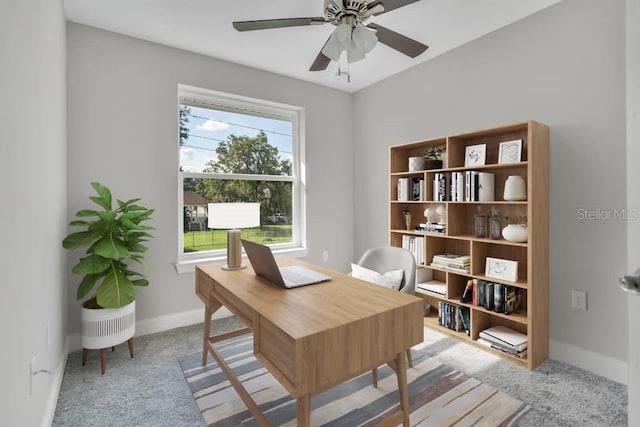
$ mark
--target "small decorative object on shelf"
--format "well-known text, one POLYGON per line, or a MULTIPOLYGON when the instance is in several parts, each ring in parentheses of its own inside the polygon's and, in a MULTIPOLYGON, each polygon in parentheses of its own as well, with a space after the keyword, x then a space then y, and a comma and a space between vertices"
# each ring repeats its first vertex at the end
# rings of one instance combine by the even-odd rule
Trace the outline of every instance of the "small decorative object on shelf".
POLYGON ((497 240, 501 239, 502 235, 502 230, 507 219, 507 217, 501 215, 498 210, 493 207, 491 209, 491 213, 489 221, 489 237, 492 239, 497 240))
POLYGON ((403 215, 405 223, 406 230, 410 231, 411 230, 413 229, 412 216, 410 211, 406 210, 404 212, 403 210, 403 215))
POLYGON ((424 150, 425 167, 427 170, 436 169, 440 169, 443 167, 443 163, 442 156, 445 149, 441 146, 433 146, 428 148, 424 150))
POLYGON ((474 216, 474 236, 481 238, 487 236, 487 215, 482 212, 479 206, 477 212, 474 216))
POLYGON ((438 223, 441 224, 446 224, 446 211, 443 205, 438 205, 436 209, 436 213, 438 217, 438 223))
POLYGON ((424 166, 425 161, 424 157, 420 156, 418 157, 409 157, 408 162, 408 169, 410 172, 424 170, 424 166))
POLYGON ((500 143, 499 148, 498 164, 516 163, 521 161, 522 139, 507 141, 500 143))
POLYGON ((516 282, 518 278, 517 273, 518 267, 518 263, 517 261, 501 259, 498 258, 486 257, 485 275, 488 277, 516 282))
POLYGON ((507 201, 522 201, 527 200, 527 190, 526 183, 523 177, 516 175, 512 175, 507 178, 505 182, 504 189, 504 194, 503 198, 507 201))
POLYGON ((519 223, 521 224, 509 224, 502 230, 502 234, 505 240, 512 242, 523 243, 527 241, 527 228, 526 224, 519 223))
POLYGON ((486 160, 486 144, 476 144, 478 145, 467 146, 465 149, 465 167, 472 166, 484 165, 486 160))
POLYGON ((434 208, 426 208, 424 211, 424 215, 427 220, 428 223, 437 223, 438 221, 438 217, 434 208))

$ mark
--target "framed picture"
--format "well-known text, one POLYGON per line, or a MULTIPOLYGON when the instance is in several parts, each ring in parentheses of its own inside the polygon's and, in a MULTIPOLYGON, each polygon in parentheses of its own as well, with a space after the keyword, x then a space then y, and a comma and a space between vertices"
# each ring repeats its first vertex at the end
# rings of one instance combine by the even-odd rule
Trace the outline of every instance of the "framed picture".
POLYGON ((521 161, 521 157, 522 147, 523 140, 521 139, 501 142, 499 146, 498 164, 516 163, 521 161))
POLYGON ((465 167, 470 166, 484 165, 486 157, 486 144, 480 144, 476 145, 468 146, 465 149, 465 167))
POLYGON ((488 257, 486 258, 485 275, 488 277, 516 282, 518 278, 518 261, 508 260, 488 257))

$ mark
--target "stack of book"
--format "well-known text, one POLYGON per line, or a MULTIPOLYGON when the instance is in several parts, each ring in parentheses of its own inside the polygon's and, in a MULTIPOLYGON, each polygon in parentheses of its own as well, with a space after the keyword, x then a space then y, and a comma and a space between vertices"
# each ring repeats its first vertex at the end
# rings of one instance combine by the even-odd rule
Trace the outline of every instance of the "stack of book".
POLYGON ((416 236, 402 235, 402 248, 407 250, 411 252, 414 256, 417 264, 424 264, 425 261, 424 256, 424 237, 420 236, 416 236))
POLYGON ((420 222, 418 230, 423 231, 428 233, 432 233, 442 235, 444 235, 446 231, 446 226, 445 224, 437 223, 432 223, 426 222, 428 223, 421 223, 420 222))
POLYGON ((470 256, 466 255, 448 254, 438 254, 434 255, 430 266, 450 270, 456 272, 468 274, 470 270, 470 256))
POLYGON ((528 343, 527 336, 521 333, 504 326, 494 326, 480 332, 478 342, 479 343, 501 351, 518 358, 525 358, 527 353, 528 343))
POLYGON ((433 190, 433 201, 495 201, 495 177, 493 173, 473 171, 464 171, 466 172, 438 173, 434 173, 433 190))

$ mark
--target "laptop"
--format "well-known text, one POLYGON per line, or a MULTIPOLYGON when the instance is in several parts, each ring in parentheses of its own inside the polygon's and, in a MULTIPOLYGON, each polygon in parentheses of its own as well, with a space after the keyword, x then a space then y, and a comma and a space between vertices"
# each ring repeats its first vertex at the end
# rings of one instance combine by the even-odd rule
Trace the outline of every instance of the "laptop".
POLYGON ((256 274, 275 284, 287 289, 329 281, 331 277, 314 271, 301 266, 296 266, 278 267, 272 252, 269 247, 253 242, 245 240, 241 240, 251 264, 256 274))

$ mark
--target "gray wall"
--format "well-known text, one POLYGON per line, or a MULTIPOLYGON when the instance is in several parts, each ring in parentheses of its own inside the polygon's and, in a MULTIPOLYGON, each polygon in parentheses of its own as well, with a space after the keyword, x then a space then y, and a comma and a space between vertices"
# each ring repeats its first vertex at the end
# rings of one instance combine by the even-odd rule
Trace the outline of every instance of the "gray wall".
POLYGON ((66 220, 66 124, 65 25, 61 0, 20 0, 0 2, 0 98, 0 144, 0 222, 4 228, 1 244, 2 275, 0 305, 0 341, 3 345, 0 368, 0 412, 3 425, 34 426, 51 421, 66 355, 64 345, 66 337, 66 280, 65 255, 61 246, 66 220), (51 370, 53 374, 34 377, 31 393, 29 392, 30 362, 36 356, 35 368, 51 370))
POLYGON ((567 348, 573 346, 619 359, 627 360, 627 300, 616 288, 616 279, 626 267, 626 226, 623 220, 599 221, 579 221, 576 214, 577 209, 620 209, 626 206, 624 12, 624 2, 596 0, 566 0, 561 3, 359 92, 354 97, 355 193, 355 257, 370 247, 387 243, 388 145, 441 136, 531 119, 547 124, 551 130, 550 195, 550 337, 567 348), (588 291, 589 311, 572 310, 570 294, 572 287, 588 291))
MULTIPOLYGON (((640 128, 640 0, 627 0, 626 40, 627 114, 627 209, 640 213, 640 189, 637 185, 640 181, 640 128)), ((629 322, 628 346, 629 377, 628 384, 628 402, 637 402, 640 398, 640 336, 636 328, 640 323, 640 296, 630 294, 628 298, 629 322)), ((631 273, 640 268, 640 217, 628 222, 628 264, 627 271, 631 273)), ((628 409, 628 426, 640 425, 640 409, 639 405, 629 404, 628 409)))
MULTIPOLYGON (((322 250, 329 250, 327 266, 345 271, 353 253, 353 153, 351 120, 352 102, 349 94, 293 79, 80 25, 68 23, 68 101, 69 127, 68 170, 68 207, 70 215, 87 205, 87 198, 92 192, 89 183, 95 180, 102 182, 119 198, 140 197, 145 205, 156 209, 153 224, 157 228, 146 259, 152 270, 148 275, 151 283, 148 288, 138 290, 137 321, 203 308, 194 294, 194 273, 177 275, 174 268, 178 252, 178 180, 177 87, 179 83, 303 107, 306 111, 307 238, 309 250, 308 261, 322 263, 322 250)), ((71 333, 79 331, 79 308, 70 292, 69 327, 71 333)), ((75 285, 80 280, 70 275, 69 282, 75 285)))

